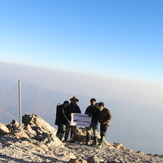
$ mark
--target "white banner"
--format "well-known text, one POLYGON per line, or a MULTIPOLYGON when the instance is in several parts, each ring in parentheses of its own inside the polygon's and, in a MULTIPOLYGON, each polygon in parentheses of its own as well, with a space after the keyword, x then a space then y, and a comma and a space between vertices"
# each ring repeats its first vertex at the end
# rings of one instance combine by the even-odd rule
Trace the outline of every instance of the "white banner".
POLYGON ((72 113, 71 118, 71 126, 86 127, 90 127, 90 122, 91 124, 92 117, 90 117, 86 114, 74 113, 72 113))

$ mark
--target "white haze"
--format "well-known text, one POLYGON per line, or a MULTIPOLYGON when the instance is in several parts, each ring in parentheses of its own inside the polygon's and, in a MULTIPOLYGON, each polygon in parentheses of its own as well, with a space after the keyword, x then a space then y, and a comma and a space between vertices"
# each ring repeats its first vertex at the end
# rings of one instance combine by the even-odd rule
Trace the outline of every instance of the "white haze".
POLYGON ((163 108, 163 104, 162 100, 163 94, 163 84, 147 83, 124 79, 120 79, 116 78, 97 75, 94 75, 67 71, 56 69, 45 68, 39 67, 21 65, 17 64, 5 63, 0 62, 0 70, 1 68, 0 74, 1 78, 4 78, 9 80, 16 81, 19 79, 23 82, 34 84, 36 84, 45 88, 61 92, 67 93, 71 93, 75 95, 78 94, 89 96, 111 101, 126 102, 147 105, 159 108, 163 108))

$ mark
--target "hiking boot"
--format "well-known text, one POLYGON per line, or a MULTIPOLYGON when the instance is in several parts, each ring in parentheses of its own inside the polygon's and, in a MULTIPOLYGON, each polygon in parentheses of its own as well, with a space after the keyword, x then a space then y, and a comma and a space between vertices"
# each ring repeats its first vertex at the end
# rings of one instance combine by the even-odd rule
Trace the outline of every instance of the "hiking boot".
POLYGON ((62 137, 62 133, 58 132, 57 131, 56 137, 57 135, 58 139, 60 139, 61 141, 62 137))
POLYGON ((65 134, 64 142, 68 142, 67 141, 69 134, 70 133, 65 133, 65 134))
POLYGON ((86 143, 87 145, 91 144, 89 143, 91 139, 91 138, 89 133, 88 132, 86 138, 87 138, 86 143))
POLYGON ((99 148, 103 148, 104 147, 105 137, 103 135, 100 140, 100 142, 98 146, 99 148))
POLYGON ((65 134, 61 133, 60 133, 58 138, 62 141, 63 139, 63 135, 65 134))
POLYGON ((95 137, 97 136, 93 137, 93 145, 97 146, 97 137, 95 137))

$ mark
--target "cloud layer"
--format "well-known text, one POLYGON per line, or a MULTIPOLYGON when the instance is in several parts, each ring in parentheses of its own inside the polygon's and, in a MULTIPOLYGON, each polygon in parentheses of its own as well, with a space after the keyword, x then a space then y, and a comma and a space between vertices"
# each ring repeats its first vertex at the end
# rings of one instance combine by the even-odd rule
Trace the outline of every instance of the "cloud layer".
POLYGON ((87 74, 75 72, 65 71, 57 69, 51 69, 39 67, 35 67, 24 65, 15 64, 7 63, 2 63, 1 61, 0 66, 1 69, 0 74, 1 78, 11 80, 17 82, 18 79, 21 79, 21 81, 27 83, 36 84, 48 89, 55 90, 55 91, 69 93, 85 95, 102 99, 114 101, 133 103, 149 105, 157 107, 163 108, 162 98, 163 96, 163 85, 154 83, 148 83, 123 79, 104 76, 87 74))

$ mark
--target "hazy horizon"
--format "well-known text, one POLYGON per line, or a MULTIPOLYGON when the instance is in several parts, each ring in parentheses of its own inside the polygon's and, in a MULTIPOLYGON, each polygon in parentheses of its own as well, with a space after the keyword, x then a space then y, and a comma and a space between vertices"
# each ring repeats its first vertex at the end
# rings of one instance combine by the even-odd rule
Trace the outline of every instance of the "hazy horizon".
POLYGON ((18 78, 25 82, 33 84, 36 84, 44 88, 60 92, 83 95, 92 97, 96 97, 102 99, 121 102, 124 103, 128 102, 129 103, 133 103, 137 104, 153 106, 154 107, 163 108, 162 98, 163 96, 163 85, 155 83, 150 83, 117 78, 103 76, 97 75, 93 75, 68 71, 46 68, 30 66, 22 65, 18 64, 4 63, 0 62, 0 67, 2 71, 0 72, 0 76, 6 79, 17 82, 18 78))

